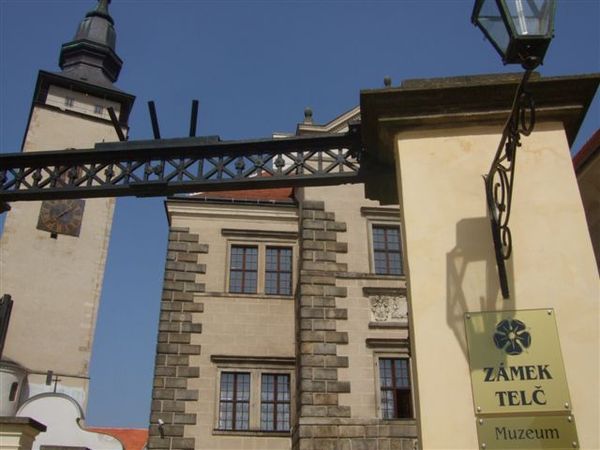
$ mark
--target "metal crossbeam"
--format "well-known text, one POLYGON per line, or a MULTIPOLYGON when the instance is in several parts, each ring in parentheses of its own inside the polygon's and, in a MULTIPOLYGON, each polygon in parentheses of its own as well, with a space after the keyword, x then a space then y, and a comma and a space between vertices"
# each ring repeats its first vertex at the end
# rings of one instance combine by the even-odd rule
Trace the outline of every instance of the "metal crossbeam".
POLYGON ((94 149, 33 152, 0 155, 0 202, 28 200, 130 196, 161 196, 188 192, 326 185, 362 182, 360 159, 362 148, 359 125, 352 125, 347 133, 341 134, 246 141, 223 141, 207 138, 166 139, 97 144, 94 149))

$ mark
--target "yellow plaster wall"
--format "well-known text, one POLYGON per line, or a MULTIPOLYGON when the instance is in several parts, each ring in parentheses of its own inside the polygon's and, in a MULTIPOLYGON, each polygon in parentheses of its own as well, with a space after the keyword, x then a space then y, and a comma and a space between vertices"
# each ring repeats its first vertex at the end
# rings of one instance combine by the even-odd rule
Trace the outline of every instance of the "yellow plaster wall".
POLYGON ((481 127, 397 133, 395 149, 409 281, 409 307, 411 335, 417 380, 421 443, 423 449, 478 449, 464 329, 464 313, 474 311, 551 308, 555 311, 572 402, 572 412, 576 418, 581 448, 600 449, 598 430, 599 416, 599 280, 566 139, 561 125, 557 123, 540 124, 519 150, 510 224, 513 238, 513 255, 508 265, 511 299, 503 300, 500 295, 482 175, 487 173, 499 140, 499 127, 481 127))

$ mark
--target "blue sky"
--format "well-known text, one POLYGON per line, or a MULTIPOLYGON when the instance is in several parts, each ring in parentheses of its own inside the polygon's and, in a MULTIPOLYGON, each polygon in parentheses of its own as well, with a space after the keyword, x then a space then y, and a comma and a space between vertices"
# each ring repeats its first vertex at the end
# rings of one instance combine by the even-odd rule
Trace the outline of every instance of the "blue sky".
MULTIPOLYGON (((404 79, 519 71, 518 67, 504 67, 493 48, 470 22, 472 0, 292 1, 114 0, 109 8, 117 29, 117 52, 125 62, 117 86, 138 97, 130 121, 130 139, 145 139, 153 137, 146 102, 156 101, 162 137, 186 136, 192 98, 200 101, 198 135, 219 135, 225 139, 268 137, 275 131, 293 132, 307 105, 313 108, 315 122, 326 122, 358 104, 360 90, 381 87, 385 75, 391 76, 395 86, 404 79)), ((167 227, 162 198, 145 199, 121 198, 117 203, 91 366, 91 393, 86 423, 101 426, 147 427, 159 305, 167 237, 167 227)), ((0 0, 0 152, 19 151, 38 69, 57 71, 60 45, 72 39, 78 23, 95 4, 95 0, 0 0)), ((558 6, 555 36, 540 72, 545 76, 600 72, 600 2, 596 0, 561 0, 558 6)), ((579 149, 600 124, 600 101, 597 95, 572 150, 579 149)))

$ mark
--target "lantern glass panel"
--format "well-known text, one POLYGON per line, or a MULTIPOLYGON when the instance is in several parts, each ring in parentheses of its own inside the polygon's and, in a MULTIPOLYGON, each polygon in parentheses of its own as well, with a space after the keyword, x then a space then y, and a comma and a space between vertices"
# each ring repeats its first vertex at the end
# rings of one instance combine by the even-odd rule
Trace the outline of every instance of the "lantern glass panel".
POLYGON ((554 7, 554 0, 505 0, 505 4, 512 21, 513 28, 517 36, 547 36, 551 31, 551 20, 554 7))
POLYGON ((477 17, 477 20, 488 36, 494 43, 503 54, 508 47, 510 40, 509 34, 496 0, 483 0, 481 8, 477 17))

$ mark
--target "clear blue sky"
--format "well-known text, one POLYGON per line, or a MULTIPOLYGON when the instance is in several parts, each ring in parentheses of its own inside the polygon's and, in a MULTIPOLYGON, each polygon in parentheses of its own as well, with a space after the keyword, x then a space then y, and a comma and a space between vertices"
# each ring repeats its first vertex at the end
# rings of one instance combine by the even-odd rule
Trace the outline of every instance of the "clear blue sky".
MULTIPOLYGON (((152 136, 146 101, 155 99, 163 137, 180 137, 188 132, 191 99, 200 99, 199 134, 218 134, 225 139, 268 137, 275 131, 293 132, 306 106, 312 106, 316 122, 326 122, 358 104, 360 90, 381 87, 386 74, 392 77, 394 86, 404 79, 517 71, 519 67, 503 67, 497 54, 470 21, 472 0, 320 1, 290 1, 114 0, 110 7, 117 31, 117 51, 125 63, 117 86, 138 97, 131 118, 131 139, 146 139, 152 136)), ((100 426, 146 427, 148 422, 159 304, 167 236, 163 199, 125 199, 118 199, 91 365, 91 389, 87 423, 100 426)), ((72 39, 77 26, 86 12, 95 6, 95 0, 0 0, 0 152, 19 151, 38 69, 57 71, 60 45, 72 39)), ((540 70, 544 76, 600 72, 600 0, 564 0, 559 2, 555 37, 540 70)), ((596 98, 573 149, 578 149, 600 124, 600 100, 596 98)))

